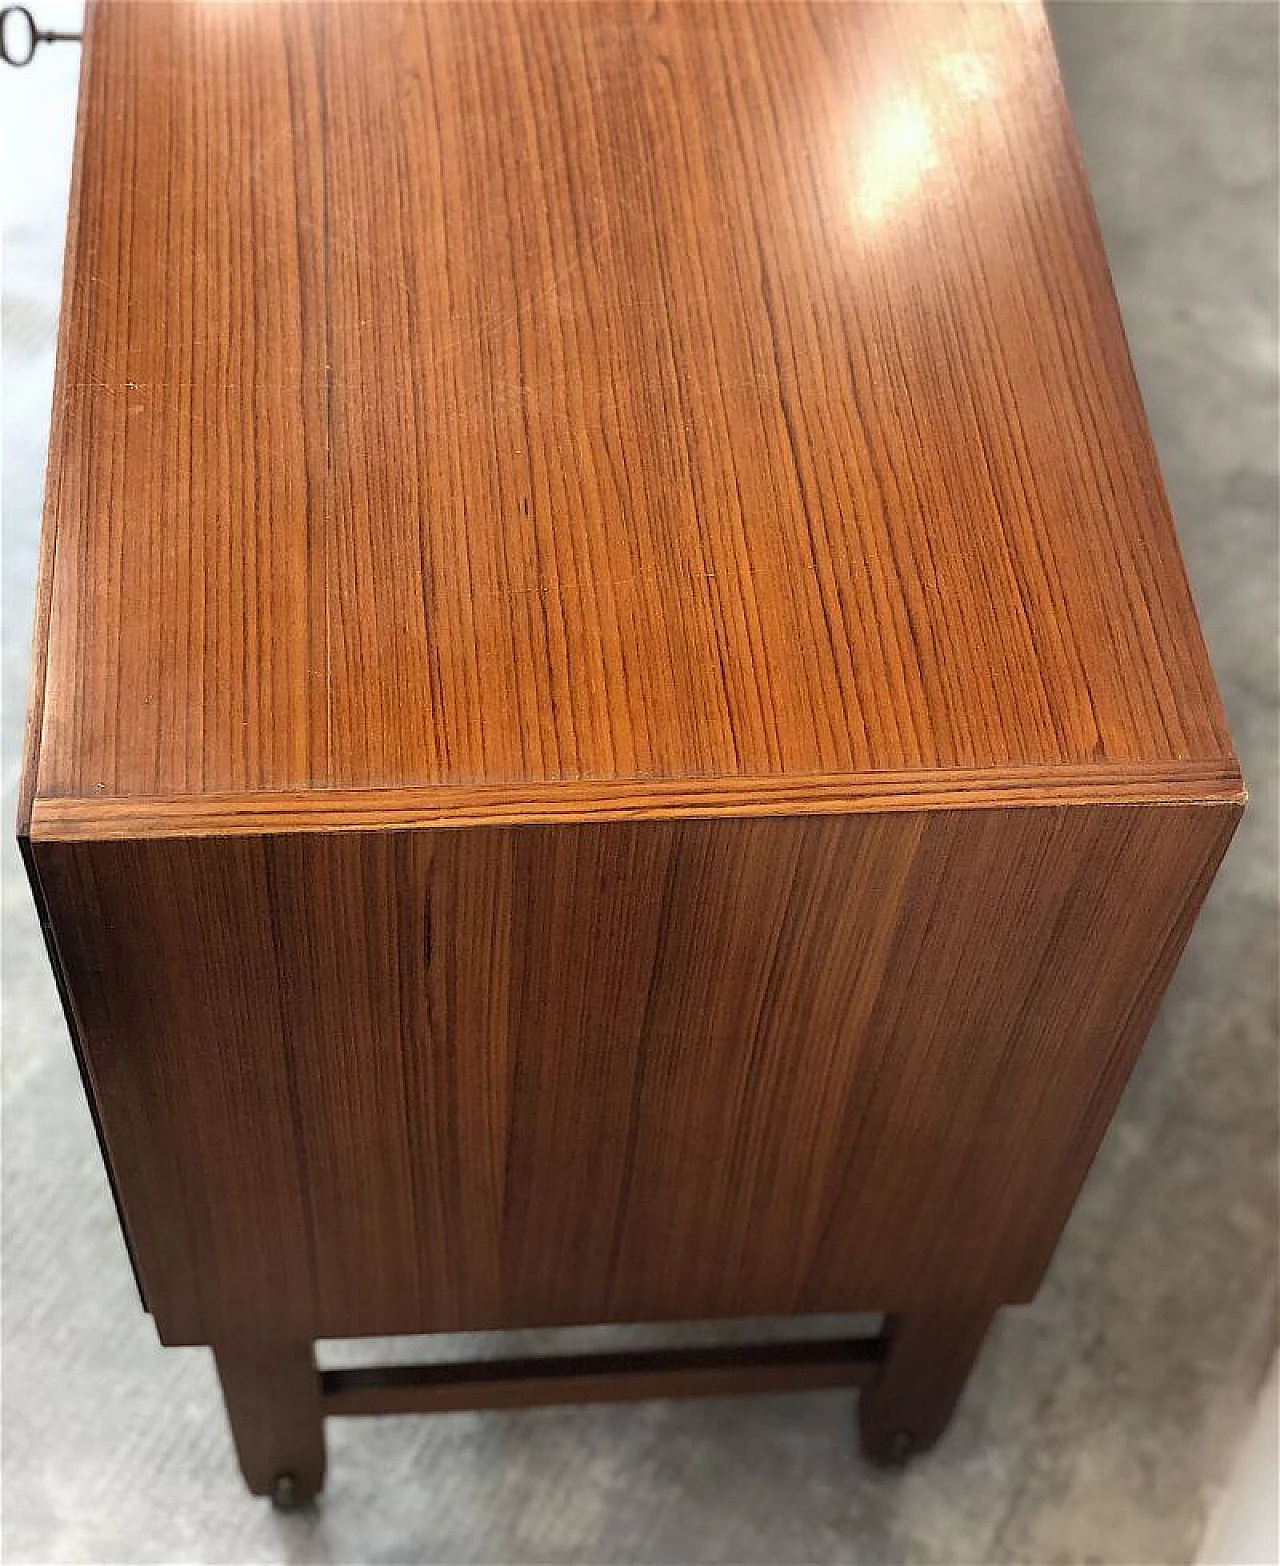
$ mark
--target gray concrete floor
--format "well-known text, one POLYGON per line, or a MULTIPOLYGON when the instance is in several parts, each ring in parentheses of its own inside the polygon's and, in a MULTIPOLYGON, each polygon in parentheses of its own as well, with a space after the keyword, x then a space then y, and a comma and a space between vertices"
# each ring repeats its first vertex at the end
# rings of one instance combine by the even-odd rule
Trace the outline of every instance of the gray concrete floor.
MULTIPOLYGON (((1137 361, 1207 633, 1254 799, 1038 1301, 999 1321, 948 1440, 898 1478, 869 1473, 854 1460, 851 1400, 842 1395, 333 1424, 329 1495, 316 1516, 280 1519, 241 1492, 205 1351, 161 1351, 137 1302, 15 852, 4 845, 1 884, 4 947, 4 1550, 9 1561, 1172 1562, 1190 1560, 1249 1413, 1276 1336, 1276 1176, 1277 10, 1272 5, 1064 5, 1053 17, 1137 361)), ((3 698, 5 820, 13 816, 77 52, 63 48, 0 87, 5 215, 3 698)))

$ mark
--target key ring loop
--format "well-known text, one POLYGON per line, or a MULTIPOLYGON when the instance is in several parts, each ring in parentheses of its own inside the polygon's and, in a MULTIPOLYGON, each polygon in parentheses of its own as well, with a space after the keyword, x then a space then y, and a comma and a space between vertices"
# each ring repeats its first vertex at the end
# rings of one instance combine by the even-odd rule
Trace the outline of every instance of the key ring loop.
POLYGON ((0 58, 5 63, 19 68, 28 65, 34 56, 39 40, 35 23, 30 11, 23 6, 16 5, 0 8, 0 58), (26 26, 26 46, 25 53, 15 54, 11 37, 14 22, 18 19, 26 26))
POLYGON ((39 29, 29 8, 22 5, 10 5, 0 8, 0 61, 14 67, 21 68, 30 64, 40 44, 81 40, 82 34, 39 29), (20 29, 16 38, 12 35, 16 26, 20 29), (25 42, 25 52, 21 46, 25 42))

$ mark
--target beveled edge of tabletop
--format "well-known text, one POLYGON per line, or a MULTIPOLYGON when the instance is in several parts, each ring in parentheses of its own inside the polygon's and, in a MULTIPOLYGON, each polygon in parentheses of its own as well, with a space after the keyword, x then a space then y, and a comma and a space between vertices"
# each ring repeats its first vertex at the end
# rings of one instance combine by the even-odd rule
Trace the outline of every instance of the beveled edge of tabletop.
POLYGON ((829 815, 899 811, 1115 805, 1198 805, 1242 808, 1248 799, 1237 762, 1228 759, 1147 765, 1100 764, 1009 769, 974 768, 747 778, 592 780, 528 784, 93 798, 36 796, 19 832, 35 841, 99 841, 282 833, 595 823, 617 821, 829 815))

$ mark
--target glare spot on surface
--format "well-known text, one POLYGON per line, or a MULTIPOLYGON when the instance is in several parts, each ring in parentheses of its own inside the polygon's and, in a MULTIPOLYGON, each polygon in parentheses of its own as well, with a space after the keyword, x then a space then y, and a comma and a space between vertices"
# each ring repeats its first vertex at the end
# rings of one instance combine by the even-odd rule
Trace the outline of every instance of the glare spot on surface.
POLYGON ((959 51, 943 56, 936 68, 937 73, 959 98, 971 102, 993 96, 995 92, 995 81, 988 59, 974 51, 959 51))
POLYGON ((939 164, 939 153, 931 110, 923 100, 915 96, 895 99, 879 110, 865 134, 854 203, 857 220, 874 224, 884 220, 917 189, 924 177, 939 164))
POLYGON ((1000 85, 990 57, 967 49, 945 54, 931 62, 923 89, 900 90, 873 107, 859 124, 852 210, 853 220, 866 228, 882 225, 919 193, 927 181, 954 153, 953 143, 961 143, 974 132, 974 111, 969 106, 997 97, 1000 85))

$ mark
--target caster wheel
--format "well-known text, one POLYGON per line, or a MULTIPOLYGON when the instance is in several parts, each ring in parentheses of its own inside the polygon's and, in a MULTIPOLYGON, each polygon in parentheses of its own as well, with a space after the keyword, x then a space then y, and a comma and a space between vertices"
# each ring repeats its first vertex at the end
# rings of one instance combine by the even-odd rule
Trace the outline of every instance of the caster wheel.
POLYGON ((270 1496, 273 1509, 282 1512, 292 1512, 306 1506, 312 1499, 300 1487, 293 1473, 286 1471, 277 1475, 273 1482, 270 1496))

